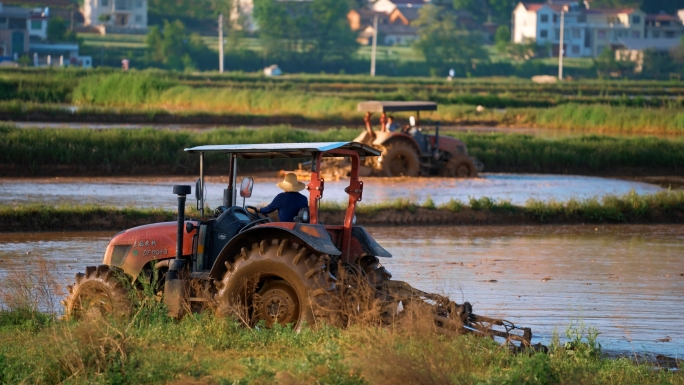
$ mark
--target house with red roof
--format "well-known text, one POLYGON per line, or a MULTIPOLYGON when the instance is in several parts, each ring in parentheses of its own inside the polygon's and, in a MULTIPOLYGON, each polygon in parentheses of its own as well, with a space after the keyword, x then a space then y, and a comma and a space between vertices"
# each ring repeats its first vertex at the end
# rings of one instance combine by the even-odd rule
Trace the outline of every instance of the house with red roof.
POLYGON ((512 38, 514 43, 522 43, 528 40, 532 40, 543 46, 550 46, 549 56, 557 56, 560 50, 561 24, 561 14, 564 18, 563 51, 566 57, 597 57, 607 48, 616 49, 622 46, 621 39, 630 38, 635 39, 644 38, 646 31, 646 14, 638 9, 594 9, 579 5, 575 2, 554 0, 548 0, 547 3, 539 4, 520 2, 513 11, 513 29, 512 38))
POLYGON ((681 17, 684 17, 684 10, 681 10, 678 15, 671 15, 663 13, 646 16, 645 35, 646 38, 657 39, 678 39, 684 36, 684 22, 681 17))
POLYGON ((374 11, 380 12, 384 12, 390 14, 397 9, 420 9, 426 4, 430 2, 430 0, 376 0, 371 6, 374 11))

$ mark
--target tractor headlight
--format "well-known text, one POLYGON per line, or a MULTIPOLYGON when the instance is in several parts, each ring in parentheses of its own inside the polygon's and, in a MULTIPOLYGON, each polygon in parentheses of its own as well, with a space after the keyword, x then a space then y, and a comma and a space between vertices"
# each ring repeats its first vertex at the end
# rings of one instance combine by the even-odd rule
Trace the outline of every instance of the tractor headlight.
POLYGON ((355 225, 357 221, 357 219, 356 215, 353 215, 352 221, 352 225, 355 225))

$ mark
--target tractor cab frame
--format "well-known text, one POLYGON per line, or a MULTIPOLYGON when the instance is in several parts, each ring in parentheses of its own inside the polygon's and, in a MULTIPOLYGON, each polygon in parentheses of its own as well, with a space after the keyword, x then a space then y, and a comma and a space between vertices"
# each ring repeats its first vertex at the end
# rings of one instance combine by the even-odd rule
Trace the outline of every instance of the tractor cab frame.
MULTIPOLYGON (((197 207, 201 217, 205 218, 204 208, 205 204, 204 159, 207 154, 226 154, 229 159, 228 187, 224 189, 222 210, 229 210, 237 206, 237 158, 250 159, 281 159, 310 158, 310 177, 306 189, 309 194, 307 220, 300 219, 303 223, 279 222, 265 222, 257 225, 260 231, 266 228, 286 229, 294 232, 298 228, 299 232, 319 234, 309 228, 319 226, 329 234, 335 245, 323 241, 312 246, 316 250, 332 255, 339 255, 343 263, 351 263, 363 253, 352 249, 362 246, 354 242, 355 236, 363 238, 362 241, 368 249, 364 252, 374 252, 381 257, 392 257, 389 253, 374 242, 370 236, 360 228, 354 231, 356 204, 362 200, 363 192, 363 183, 359 178, 361 157, 380 155, 378 150, 361 143, 351 142, 321 142, 315 143, 268 144, 240 145, 213 145, 201 146, 185 149, 186 152, 199 154, 200 164, 200 176, 196 184, 197 207), (349 184, 344 190, 349 195, 343 225, 323 225, 319 222, 319 207, 325 188, 325 181, 321 174, 321 165, 324 159, 331 157, 347 157, 351 165, 349 184)), ((212 276, 218 277, 221 267, 212 269, 212 276)))

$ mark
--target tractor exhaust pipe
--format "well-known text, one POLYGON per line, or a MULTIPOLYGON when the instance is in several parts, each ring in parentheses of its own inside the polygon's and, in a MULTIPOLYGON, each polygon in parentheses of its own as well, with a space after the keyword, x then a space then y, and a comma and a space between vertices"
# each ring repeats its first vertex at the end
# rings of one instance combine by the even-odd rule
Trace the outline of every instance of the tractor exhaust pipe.
POLYGON ((169 261, 169 269, 166 275, 164 293, 164 301, 169 311, 169 316, 174 317, 180 317, 181 313, 181 305, 184 293, 183 280, 178 279, 178 272, 184 268, 187 261, 183 258, 183 234, 185 218, 184 214, 185 210, 186 196, 191 193, 191 186, 185 185, 175 185, 172 192, 178 196, 178 206, 176 255, 175 259, 169 261))

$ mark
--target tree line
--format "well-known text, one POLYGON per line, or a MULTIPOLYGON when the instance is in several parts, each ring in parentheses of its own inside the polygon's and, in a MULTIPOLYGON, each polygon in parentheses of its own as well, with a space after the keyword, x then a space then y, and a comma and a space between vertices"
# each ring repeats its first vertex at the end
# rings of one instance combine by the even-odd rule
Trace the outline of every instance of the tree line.
MULTIPOLYGON (((434 0, 420 10, 419 19, 414 22, 419 37, 412 47, 426 61, 422 62, 383 62, 379 60, 380 73, 392 74, 445 76, 453 70, 457 76, 481 76, 491 74, 526 76, 530 73, 540 73, 546 70, 529 60, 540 52, 536 44, 510 44, 510 13, 517 2, 510 0, 434 0), (501 53, 513 59, 510 63, 492 62, 481 35, 459 24, 457 12, 463 9, 472 10, 473 15, 481 20, 506 19, 496 36, 497 46, 501 53)), ((336 72, 361 73, 367 71, 367 59, 360 59, 356 54, 359 48, 355 32, 350 29, 346 17, 349 10, 363 5, 365 0, 320 0, 302 1, 254 0, 254 18, 260 28, 253 36, 259 39, 260 50, 252 50, 242 46, 246 32, 226 19, 226 61, 228 69, 253 71, 271 64, 278 64, 287 72, 336 72)), ((216 32, 216 17, 221 13, 229 15, 233 0, 148 0, 150 14, 162 19, 151 23, 146 42, 145 58, 135 58, 142 68, 149 66, 180 70, 205 70, 217 68, 218 59, 216 51, 209 49, 192 24, 201 21, 212 35, 216 32)), ((614 68, 628 67, 627 63, 616 63, 604 55, 605 60, 596 62, 595 70, 605 73, 614 68)), ((64 21, 58 21, 49 33, 63 40, 74 39, 65 28, 64 21)), ((637 0, 595 0, 591 6, 628 6, 637 0)), ((672 60, 665 58, 655 58, 648 63, 668 63, 659 67, 677 68, 680 56, 674 55, 672 60)), ((663 4, 671 8, 684 0, 650 0, 653 7, 663 4)))

